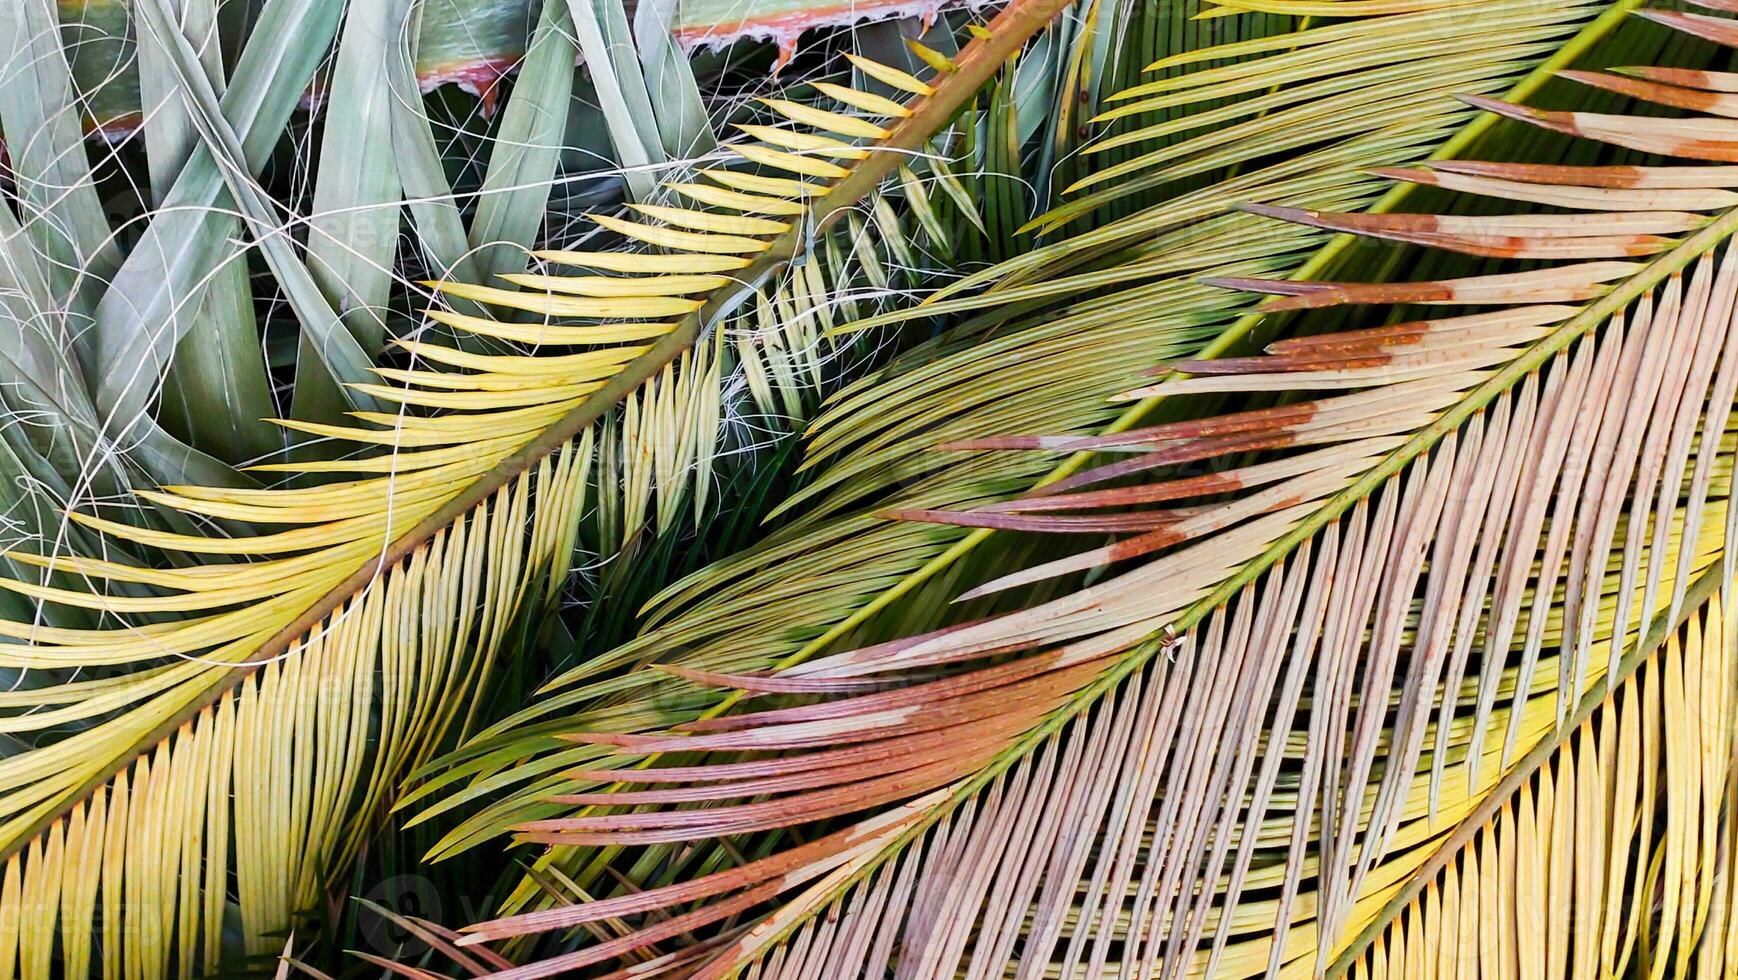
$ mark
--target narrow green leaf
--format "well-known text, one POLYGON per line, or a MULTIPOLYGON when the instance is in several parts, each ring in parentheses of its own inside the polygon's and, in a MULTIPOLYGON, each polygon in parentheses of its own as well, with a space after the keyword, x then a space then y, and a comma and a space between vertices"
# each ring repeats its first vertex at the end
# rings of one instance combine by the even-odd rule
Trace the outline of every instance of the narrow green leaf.
MULTIPOLYGON (((239 222, 227 216, 215 221, 209 233, 224 245, 204 282, 191 328, 177 346, 163 386, 159 414, 178 436, 233 463, 255 458, 282 447, 282 431, 264 420, 276 414, 253 306, 247 264, 239 247, 232 244, 241 235, 239 222)), ((153 200, 164 200, 198 142, 183 93, 174 78, 168 55, 150 32, 143 32, 137 43, 142 103, 151 107, 142 121, 153 200)), ((220 91, 225 81, 214 0, 172 0, 170 7, 180 29, 194 47, 206 75, 220 91)))
MULTIPOLYGON (((153 199, 160 203, 166 196, 197 142, 186 103, 172 77, 167 54, 148 31, 137 39, 137 55, 140 67, 141 104, 150 108, 143 113, 142 127, 153 199)), ((171 0, 169 8, 180 32, 189 39, 208 78, 221 91, 225 82, 213 0, 171 0)))
MULTIPOLYGON (((196 55, 186 38, 173 28, 165 8, 166 0, 143 0, 138 7, 145 30, 156 32, 169 57, 167 62, 186 94, 192 121, 207 154, 216 161, 221 176, 301 324, 303 335, 333 380, 342 385, 367 383, 371 378, 372 360, 345 328, 295 251, 272 202, 260 190, 247 171, 240 138, 225 119, 216 91, 198 66, 196 55)), ((380 406, 370 397, 345 387, 344 398, 353 408, 378 410, 380 406)))
MULTIPOLYGON (((462 216, 453 196, 414 71, 420 49, 413 49, 409 39, 422 37, 420 23, 423 4, 400 2, 396 8, 399 19, 395 23, 392 37, 385 51, 387 65, 386 82, 391 92, 388 107, 392 119, 391 138, 406 204, 417 233, 415 237, 433 271, 440 277, 467 282, 481 282, 466 236, 462 216)), ((461 308, 470 303, 460 300, 461 308)), ((479 312, 474 306, 466 311, 479 312)))
MULTIPOLYGON (((406 0, 354 0, 348 6, 335 65, 322 106, 320 154, 307 238, 307 267, 313 282, 368 357, 378 354, 385 342, 384 313, 392 285, 399 221, 400 180, 392 138, 393 120, 389 49, 396 45, 394 31, 404 25, 406 0)), ((349 404, 312 336, 304 331, 300 344, 291 415, 306 420, 337 421, 349 404)))
MULTIPOLYGON (((130 485, 123 456, 107 441, 69 338, 68 311, 54 300, 44 260, 9 208, 0 205, 0 354, 0 392, 17 423, 4 428, 16 456, 29 470, 32 481, 53 493, 58 501, 71 501, 75 489, 98 498, 123 493, 130 485)), ((234 471, 179 444, 148 419, 140 434, 142 451, 170 459, 182 450, 196 471, 223 484, 236 482, 234 471)), ((192 472, 179 463, 172 475, 184 476, 192 472)))
POLYGON ((312 278, 366 353, 377 354, 384 342, 384 309, 392 283, 392 271, 397 245, 401 186, 393 143, 389 51, 398 41, 395 32, 403 25, 409 0, 350 0, 328 95, 323 100, 320 151, 311 213, 308 220, 307 261, 312 278))
MULTIPOLYGON (((163 385, 159 410, 163 423, 191 444, 238 465, 282 449, 283 431, 266 420, 279 414, 273 399, 251 293, 249 273, 244 252, 238 247, 229 249, 210 274, 192 330, 178 343, 163 385)), ((239 224, 231 219, 222 228, 226 238, 239 237, 239 224)))
POLYGON ((665 154, 674 159, 688 159, 710 152, 717 147, 717 137, 711 125, 688 57, 675 40, 671 30, 680 6, 679 0, 639 0, 633 18, 633 40, 638 48, 645 89, 654 108, 659 135, 665 154))
MULTIPOLYGON (((224 177, 204 146, 195 149, 141 239, 121 266, 97 307, 92 371, 95 400, 115 437, 129 436, 146 417, 146 409, 181 337, 192 328, 197 307, 191 302, 199 283, 215 265, 224 245, 212 228, 221 217, 213 210, 224 190, 224 177)), ((234 130, 248 174, 260 169, 325 55, 337 25, 342 0, 267 0, 221 101, 227 128, 234 130)), ((180 453, 152 454, 161 463, 180 453)))
POLYGON ((654 168, 666 162, 655 113, 650 101, 620 0, 568 0, 577 40, 607 124, 609 134, 632 197, 640 201, 650 201, 656 193, 657 177, 654 168))
POLYGON ((120 262, 83 144, 80 117, 52 0, 10 0, 0 16, 0 120, 14 173, 22 176, 16 190, 24 229, 47 259, 47 270, 56 298, 68 299, 75 290, 95 293, 120 262))
POLYGON ((565 0, 545 0, 542 14, 498 126, 469 239, 476 252, 480 281, 497 274, 523 271, 528 261, 523 247, 533 241, 542 223, 559 157, 572 91, 577 53, 565 0))
POLYGON ((88 404, 88 397, 70 355, 71 347, 63 318, 44 314, 55 307, 48 271, 11 209, 0 205, 0 312, 0 354, 20 367, 24 380, 63 388, 88 404))

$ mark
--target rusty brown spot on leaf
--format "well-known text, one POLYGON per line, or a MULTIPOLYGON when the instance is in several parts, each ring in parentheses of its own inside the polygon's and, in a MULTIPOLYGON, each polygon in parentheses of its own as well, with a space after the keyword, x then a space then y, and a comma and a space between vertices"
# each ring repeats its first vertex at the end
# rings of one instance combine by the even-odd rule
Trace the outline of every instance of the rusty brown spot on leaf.
POLYGON ((988 506, 982 509, 1008 513, 1130 505, 1214 495, 1242 489, 1245 485, 1243 479, 1227 474, 1208 474, 1201 476, 1170 480, 1140 486, 1115 488, 1046 497, 1029 497, 988 506))
POLYGON ((1607 73, 1573 70, 1558 71, 1559 76, 1591 87, 1629 96, 1662 105, 1723 115, 1730 114, 1730 100, 1721 95, 1707 91, 1629 78, 1607 73))

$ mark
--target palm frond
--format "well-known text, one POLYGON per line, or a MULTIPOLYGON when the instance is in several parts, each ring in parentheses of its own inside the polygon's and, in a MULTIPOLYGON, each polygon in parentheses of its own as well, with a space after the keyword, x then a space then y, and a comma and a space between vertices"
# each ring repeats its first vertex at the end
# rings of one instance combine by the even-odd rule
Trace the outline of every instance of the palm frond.
MULTIPOLYGON (((903 503, 934 508, 1007 495, 1037 480, 1050 465, 1040 458, 1014 456, 937 458, 913 447, 1055 426, 1090 428, 1116 419, 1104 398, 1137 382, 1145 368, 1195 350, 1243 311, 1236 296, 1193 283, 1198 273, 1281 272, 1297 263, 1320 236, 1267 223, 1229 207, 1250 189, 1270 186, 1285 200, 1353 205, 1375 199, 1383 185, 1364 179, 1359 168, 1403 160, 1475 115, 1445 97, 1441 114, 1430 112, 1323 145, 1271 167, 1258 143, 1241 144, 1217 183, 1158 203, 1139 225, 1151 238, 1132 253, 1114 253, 1102 270, 973 303, 1007 308, 989 312, 840 393, 810 430, 808 469, 816 479, 782 510, 802 519, 746 554, 668 589, 652 607, 644 637, 557 680, 558 694, 495 727, 424 792, 473 776, 479 780, 428 812, 431 816, 497 792, 504 784, 538 780, 462 824, 448 839, 453 847, 473 843, 541 807, 534 799, 563 784, 554 773, 596 757, 584 749, 564 748, 549 735, 590 721, 553 717, 572 706, 629 698, 656 682, 656 674, 608 676, 614 665, 669 658, 666 651, 681 649, 681 663, 701 669, 742 672, 812 657, 939 575, 951 575, 981 537, 878 520, 858 508, 893 494, 903 503), (529 752, 549 755, 500 773, 492 768, 529 752), (1119 282, 1132 284, 1072 302, 1069 295, 1119 282), (1069 305, 1050 315, 1040 306, 1053 294, 1069 305)), ((1485 70, 1500 79, 1536 62, 1499 46, 1485 70)), ((1590 10, 1573 5, 1560 9, 1559 33, 1584 21, 1590 10)), ((945 606, 932 601, 925 609, 901 608, 917 623, 941 615, 945 606)), ((1052 251, 1073 257, 1092 244, 1090 234, 1052 251)), ((930 308, 948 313, 947 299, 930 308)), ((1510 9, 1495 3, 1485 15, 1510 9)))
POLYGON ((1329 973, 1365 975, 1382 962, 1419 962, 1421 977, 1467 967, 1501 970, 1507 964, 1551 975, 1636 972, 1717 975, 1731 963, 1729 856, 1734 801, 1732 631, 1722 615, 1726 595, 1716 595, 1641 663, 1626 663, 1621 686, 1576 714, 1577 724, 1559 726, 1509 776, 1445 839, 1388 860, 1410 866, 1403 885, 1331 967, 1329 973), (1492 921, 1483 936, 1461 926, 1470 912, 1492 921), (1659 914, 1648 908, 1649 896, 1659 896, 1659 914), (1572 910, 1580 910, 1581 923, 1571 926, 1572 910))
MULTIPOLYGON (((606 680, 563 693, 479 743, 454 773, 485 775, 490 762, 544 752, 530 776, 553 774, 462 830, 474 836, 511 818, 522 840, 574 848, 645 847, 649 863, 692 841, 767 832, 898 803, 889 813, 715 874, 637 896, 513 914, 475 929, 477 940, 566 928, 593 915, 719 896, 712 909, 795 891, 693 973, 723 977, 798 930, 774 974, 802 976, 825 958, 901 948, 900 975, 1040 973, 1132 945, 1159 976, 1212 968, 1243 976, 1308 967, 1338 949, 1404 872, 1384 859, 1438 836, 1600 681, 1613 682, 1656 618, 1674 622, 1695 574, 1719 561, 1729 535, 1730 413, 1738 372, 1732 327, 1738 260, 1723 244, 1738 225, 1723 166, 1569 168, 1441 161, 1434 176, 1392 172, 1496 199, 1551 204, 1581 213, 1480 218, 1258 209, 1305 224, 1501 259, 1576 259, 1576 264, 1416 282, 1353 283, 1220 277, 1217 284, 1279 294, 1263 313, 1363 304, 1498 307, 1493 313, 1414 320, 1285 340, 1260 357, 1178 363, 1156 387, 1131 387, 1128 399, 1258 393, 1272 406, 1103 434, 953 439, 953 449, 1128 452, 1129 459, 1076 470, 1013 502, 906 508, 898 516, 991 529, 1140 534, 1000 577, 966 594, 969 599, 1134 559, 1148 560, 1045 603, 817 658, 844 628, 777 660, 691 646, 705 631, 676 617, 610 662, 630 662, 679 637, 691 645, 669 669, 697 683, 757 695, 821 694, 824 699, 736 714, 711 709, 664 733, 574 732, 573 721, 540 716, 625 688, 606 680), (1157 470, 1207 463, 1225 471, 1127 487, 1101 485, 1157 470), (1267 841, 1234 827, 1257 828, 1282 805, 1290 823, 1267 841), (1085 870, 1097 827, 1117 828, 1099 852, 1125 855, 1085 870), (1025 890, 985 892, 994 868, 1025 890), (1279 936, 1239 942, 1227 922, 1279 936), (1100 508, 1193 501, 1102 516, 1100 508), (1308 744, 1294 766, 1273 745, 1308 744), (1248 888, 1279 891, 1279 899, 1243 900, 1248 888), (825 926, 804 926, 824 908, 837 910, 825 926)), ((1727 159, 1734 136, 1725 118, 1541 112, 1473 96, 1474 105, 1558 132, 1693 161, 1727 159)), ((751 595, 734 582, 696 605, 712 614, 751 595)), ((1649 87, 1646 97, 1714 109, 1706 97, 1649 87)), ((1705 23, 1665 15, 1664 24, 1718 37, 1705 23)))
MULTIPOLYGON (((0 962, 39 974, 55 955, 68 976, 84 974, 100 951, 105 970, 219 970, 231 880, 246 954, 264 957, 347 867, 403 779, 462 718, 519 610, 553 595, 571 562, 596 436, 592 424, 716 330, 719 320, 806 257, 811 240, 925 144, 1060 4, 1018 3, 934 85, 884 71, 914 94, 910 107, 845 87, 832 90, 838 109, 789 102, 775 106, 800 126, 774 139, 820 140, 803 130, 827 129, 853 142, 825 141, 846 163, 812 183, 761 171, 813 164, 762 142, 734 144, 730 152, 754 167, 710 167, 696 196, 716 210, 643 206, 649 221, 596 218, 651 251, 583 250, 549 256, 608 274, 520 279, 535 292, 442 283, 450 296, 540 316, 536 323, 445 311, 435 321, 503 351, 483 353, 430 336, 399 340, 409 366, 375 368, 380 381, 351 384, 351 392, 390 408, 354 411, 344 423, 283 419, 284 428, 364 446, 354 457, 264 463, 255 471, 340 480, 269 488, 177 485, 138 494, 144 503, 185 517, 188 530, 169 530, 76 512, 72 521, 120 547, 115 554, 11 551, 10 560, 57 575, 51 585, 23 577, 0 580, 0 587, 44 607, 89 611, 87 626, 47 626, 30 613, 4 623, 0 665, 37 673, 38 683, 3 693, 5 731, 27 741, 0 761, 0 840, 7 876, 33 903, 28 929, 1 933, 0 962), (131 550, 161 556, 152 565, 124 560, 131 550)), ((239 156, 209 81, 165 18, 159 21, 209 154, 239 156)), ((245 214, 249 191, 239 158, 222 171, 245 214)), ((280 275, 300 260, 285 252, 280 275)))

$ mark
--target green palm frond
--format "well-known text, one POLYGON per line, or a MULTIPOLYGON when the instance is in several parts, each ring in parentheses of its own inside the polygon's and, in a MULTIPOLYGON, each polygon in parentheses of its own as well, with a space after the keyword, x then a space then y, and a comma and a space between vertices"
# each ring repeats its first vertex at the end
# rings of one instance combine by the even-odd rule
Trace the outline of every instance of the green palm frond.
MULTIPOLYGON (((600 917, 713 900, 684 914, 694 927, 780 898, 747 933, 724 933, 692 976, 723 976, 779 946, 772 974, 793 976, 901 948, 900 975, 1030 975, 1135 954, 1155 973, 1308 971, 1343 948, 1443 834, 1590 693, 1626 680, 1690 607, 1692 579, 1722 565, 1731 466, 1732 306, 1738 263, 1722 246, 1736 226, 1725 167, 1733 140, 1713 76, 1634 69, 1651 87, 1608 75, 1571 78, 1712 114, 1672 122, 1634 114, 1536 111, 1473 96, 1474 106, 1582 139, 1673 157, 1690 165, 1594 167, 1438 161, 1432 170, 1383 173, 1522 206, 1511 216, 1394 214, 1392 197, 1374 215, 1267 206, 1225 219, 1261 229, 1260 214, 1337 232, 1381 236, 1501 263, 1452 278, 1373 284, 1219 275, 1211 284, 1279 294, 1262 314, 1374 304, 1396 308, 1276 344, 1263 356, 1178 362, 1156 385, 1123 385, 1144 406, 1210 406, 1142 427, 1132 413, 1103 435, 1008 436, 1044 418, 998 390, 961 422, 900 426, 876 403, 883 439, 827 446, 828 416, 815 426, 816 460, 854 450, 809 531, 797 525, 747 557, 671 590, 644 638, 561 679, 563 690, 479 739, 450 763, 458 802, 526 784, 454 831, 459 846, 511 827, 524 842, 556 845, 541 864, 589 876, 615 849, 643 847, 648 870, 687 854, 683 880, 646 892, 540 910, 529 900, 473 930, 473 941, 564 930, 600 917), (990 484, 997 455, 945 467, 933 499, 907 487, 898 517, 981 529, 968 539, 842 515, 919 435, 959 451, 1082 453, 1036 492, 1005 500, 1017 478, 990 484), (941 615, 922 595, 894 624, 872 618, 936 573, 974 574, 956 559, 993 529, 1127 536, 1099 549, 1031 544, 1044 559, 966 592, 988 616, 913 635, 910 624, 941 615), (606 670, 649 660, 697 686, 738 690, 662 733, 634 730, 635 680, 606 670), (767 848, 731 867, 692 843, 751 834, 767 848), (755 605, 777 598, 781 644, 742 634, 755 605), (773 832, 883 806, 880 816, 792 839, 773 832), (1033 585, 1063 594, 1002 613, 994 596, 1033 585), (1419 306, 1496 306, 1482 315, 1406 318, 1419 306), (726 712, 747 697, 823 696, 746 712, 726 712), (1215 414, 1211 400, 1254 397, 1256 407, 1215 414), (851 599, 829 604, 815 586, 834 578, 851 599), (818 623, 788 639, 795 616, 818 623), (1517 270, 1517 260, 1574 261, 1517 270)), ((983 309, 1061 294, 1049 278, 1130 245, 1134 232, 1115 223, 977 278, 997 288, 955 309, 983 309)), ((1619 6, 1545 64, 1553 70, 1618 25, 1619 6)), ((1165 322, 1132 306, 1128 290, 1103 301, 1148 331, 1165 322)), ((1664 25, 1720 40, 1710 22, 1662 13, 1664 25)), ((1183 196, 1132 218, 1151 233, 1183 196)), ((1378 67, 1373 98, 1410 96, 1378 67)), ((1060 319, 1078 331, 1099 299, 1085 299, 1060 319)), ((522 970, 529 976, 587 959, 578 951, 522 970)), ((1706 786, 1724 787, 1728 763, 1710 762, 1706 786)), ((1081 272, 1071 290, 1122 283, 1081 272)), ((1149 254, 1178 262, 1177 244, 1159 239, 1149 254)))

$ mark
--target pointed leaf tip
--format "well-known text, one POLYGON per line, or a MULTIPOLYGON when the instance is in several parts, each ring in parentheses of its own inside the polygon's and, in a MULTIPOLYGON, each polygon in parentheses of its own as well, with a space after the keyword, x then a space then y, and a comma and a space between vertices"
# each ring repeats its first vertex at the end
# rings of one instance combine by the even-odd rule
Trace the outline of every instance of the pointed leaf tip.
POLYGON ((1320 215, 1319 211, 1255 202, 1244 202, 1236 205, 1236 210, 1260 216, 1301 223, 1306 223, 1320 215))
POLYGON ((1564 113, 1552 113, 1512 103, 1499 99, 1467 93, 1459 93, 1454 98, 1472 107, 1504 117, 1541 126, 1562 126, 1567 120, 1560 121, 1554 117, 1568 116, 1564 113))
POLYGON ((1376 167, 1361 171, 1367 175, 1396 181, 1412 183, 1435 183, 1435 177, 1431 170, 1423 167, 1376 167))

